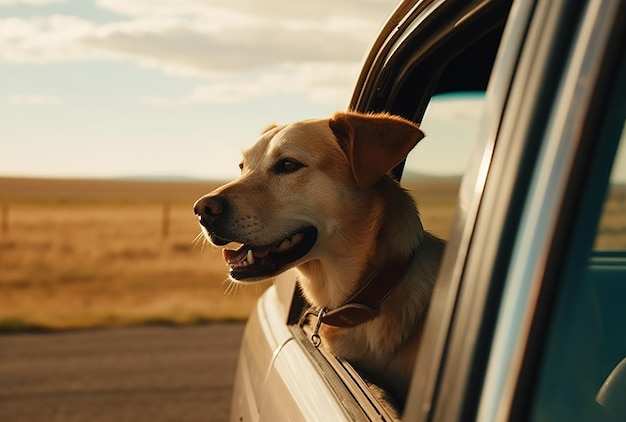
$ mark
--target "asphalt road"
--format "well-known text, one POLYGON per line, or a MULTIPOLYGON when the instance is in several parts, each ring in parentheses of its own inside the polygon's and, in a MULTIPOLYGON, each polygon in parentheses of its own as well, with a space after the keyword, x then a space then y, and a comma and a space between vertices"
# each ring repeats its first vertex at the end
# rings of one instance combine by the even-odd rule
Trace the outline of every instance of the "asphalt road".
POLYGON ((0 336, 0 422, 108 421, 151 421, 224 421, 228 419, 231 391, 243 327, 241 323, 217 323, 204 326, 172 328, 166 327, 148 327, 48 334, 25 334, 0 336))

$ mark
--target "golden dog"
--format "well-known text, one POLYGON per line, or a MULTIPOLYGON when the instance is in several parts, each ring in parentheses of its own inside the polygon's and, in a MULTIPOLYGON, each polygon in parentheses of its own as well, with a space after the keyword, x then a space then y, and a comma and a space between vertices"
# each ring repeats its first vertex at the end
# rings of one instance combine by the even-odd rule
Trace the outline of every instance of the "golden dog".
POLYGON ((413 198, 387 173, 400 163, 423 136, 417 125, 399 117, 381 114, 338 113, 330 119, 310 120, 268 129, 242 157, 240 178, 197 200, 194 208, 206 237, 216 246, 229 247, 235 242, 241 245, 236 249, 223 248, 223 256, 230 269, 230 279, 243 283, 270 278, 294 266, 300 274, 298 278, 303 294, 321 319, 319 338, 332 353, 349 361, 363 372, 367 378, 387 391, 398 403, 402 403, 408 388, 423 324, 445 243, 424 230, 413 198))

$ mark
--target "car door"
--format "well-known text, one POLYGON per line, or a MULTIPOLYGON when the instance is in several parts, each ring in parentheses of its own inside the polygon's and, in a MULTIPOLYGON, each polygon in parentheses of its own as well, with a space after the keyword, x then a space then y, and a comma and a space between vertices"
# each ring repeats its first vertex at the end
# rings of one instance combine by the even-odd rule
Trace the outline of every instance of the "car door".
POLYGON ((610 369, 626 355, 625 345, 624 314, 616 310, 616 301, 600 301, 599 296, 626 299, 623 254, 605 256, 592 250, 598 229, 597 223, 610 183, 609 175, 623 131, 626 102, 624 57, 626 8, 623 1, 573 2, 514 2, 491 77, 478 142, 482 143, 463 182, 459 208, 432 301, 405 416, 405 420, 612 420, 610 413, 595 397, 610 369))

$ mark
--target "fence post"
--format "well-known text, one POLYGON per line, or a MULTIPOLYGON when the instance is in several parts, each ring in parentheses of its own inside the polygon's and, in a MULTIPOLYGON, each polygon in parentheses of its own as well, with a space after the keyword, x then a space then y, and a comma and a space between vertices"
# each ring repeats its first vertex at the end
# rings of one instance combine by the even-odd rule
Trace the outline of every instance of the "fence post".
POLYGON ((0 233, 4 236, 8 234, 9 228, 9 206, 6 202, 2 204, 0 215, 1 213, 0 221, 1 219, 0 228, 0 233))
POLYGON ((170 206, 167 202, 163 205, 162 214, 162 238, 164 239, 168 238, 169 234, 170 218, 170 206))

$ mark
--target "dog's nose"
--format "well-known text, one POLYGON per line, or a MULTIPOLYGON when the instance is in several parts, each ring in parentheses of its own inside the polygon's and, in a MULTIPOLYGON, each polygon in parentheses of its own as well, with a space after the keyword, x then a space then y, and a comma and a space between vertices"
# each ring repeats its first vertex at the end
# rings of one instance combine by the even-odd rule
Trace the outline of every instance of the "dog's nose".
POLYGON ((228 201, 222 196, 218 195, 216 196, 206 196, 199 199, 194 205, 194 212, 199 218, 200 223, 205 227, 209 227, 214 224, 217 219, 225 213, 228 207, 228 201))

